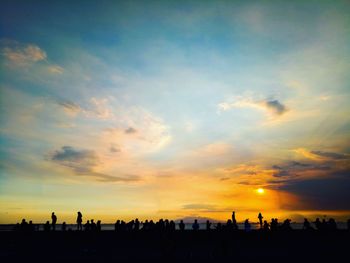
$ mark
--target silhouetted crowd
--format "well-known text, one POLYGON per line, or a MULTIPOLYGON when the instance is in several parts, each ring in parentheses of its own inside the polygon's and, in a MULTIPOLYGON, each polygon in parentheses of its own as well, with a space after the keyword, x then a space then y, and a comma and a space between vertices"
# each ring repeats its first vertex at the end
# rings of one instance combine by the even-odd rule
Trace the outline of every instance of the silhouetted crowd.
MULTIPOLYGON (((175 221, 166 219, 161 219, 156 222, 152 220, 146 220, 141 223, 137 217, 136 219, 128 222, 121 220, 117 220, 114 225, 114 231, 119 232, 150 231, 161 232, 172 232, 176 230, 176 225, 175 221)), ((337 223, 333 218, 329 218, 328 221, 324 219, 321 221, 318 217, 313 223, 314 227, 306 217, 304 220, 302 229, 309 231, 333 231, 337 230, 337 223)), ((294 229, 291 226, 291 219, 285 219, 283 223, 279 223, 277 218, 272 218, 270 224, 266 220, 262 221, 263 217, 260 212, 258 216, 260 226, 259 230, 266 231, 289 231, 294 229)), ((214 227, 212 222, 207 219, 205 226, 205 230, 209 231, 213 230, 220 231, 235 231, 239 229, 235 216, 235 212, 232 212, 231 219, 228 219, 226 223, 218 222, 214 227)), ((84 231, 97 232, 101 231, 101 220, 94 221, 94 219, 87 220, 84 226, 81 212, 78 212, 76 221, 77 225, 76 231, 84 231)), ((40 225, 35 224, 31 221, 27 222, 24 218, 22 222, 15 225, 14 230, 27 232, 38 231, 40 225)), ((55 231, 56 229, 57 217, 53 211, 51 217, 51 224, 49 220, 42 226, 45 232, 55 231)), ((252 230, 250 220, 246 219, 244 222, 242 231, 249 232, 252 230)), ((201 228, 196 218, 191 227, 192 231, 197 231, 201 228)), ((182 219, 178 223, 178 227, 179 231, 185 231, 185 224, 182 219)), ((71 228, 67 229, 67 225, 65 221, 61 225, 61 231, 72 230, 71 228)), ((347 227, 350 231, 350 218, 347 221, 347 227)))

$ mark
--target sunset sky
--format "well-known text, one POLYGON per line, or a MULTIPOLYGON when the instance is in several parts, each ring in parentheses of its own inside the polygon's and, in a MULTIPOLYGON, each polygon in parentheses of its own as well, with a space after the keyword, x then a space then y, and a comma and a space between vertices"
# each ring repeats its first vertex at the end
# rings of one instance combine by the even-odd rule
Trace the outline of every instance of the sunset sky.
POLYGON ((5 1, 0 4, 0 223, 15 223, 24 218, 38 222, 48 221, 53 210, 60 221, 74 222, 77 210, 82 212, 84 221, 91 218, 101 219, 103 223, 118 220, 199 217, 223 220, 229 218, 234 209, 239 222, 247 218, 254 222, 261 211, 266 220, 276 216, 301 221, 304 217, 333 216, 342 221, 350 215, 350 1, 52 1, 5 1))

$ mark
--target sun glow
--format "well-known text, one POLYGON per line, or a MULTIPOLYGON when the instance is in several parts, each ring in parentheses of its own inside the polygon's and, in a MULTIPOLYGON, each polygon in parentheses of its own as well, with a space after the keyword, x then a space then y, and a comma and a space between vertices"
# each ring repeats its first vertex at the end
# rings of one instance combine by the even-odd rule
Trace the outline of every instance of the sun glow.
POLYGON ((264 194, 265 192, 266 191, 262 188, 259 188, 255 191, 259 194, 264 194))

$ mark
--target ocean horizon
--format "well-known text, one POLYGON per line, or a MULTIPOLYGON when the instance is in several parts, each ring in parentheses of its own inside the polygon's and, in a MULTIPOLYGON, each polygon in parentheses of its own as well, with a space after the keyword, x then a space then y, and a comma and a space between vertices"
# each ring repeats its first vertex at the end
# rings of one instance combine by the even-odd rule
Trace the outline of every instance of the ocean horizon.
MULTIPOLYGON (((114 231, 114 223, 107 223, 103 224, 102 222, 101 226, 101 230, 104 231, 114 231)), ((0 231, 12 231, 14 228, 16 224, 0 224, 0 231)), ((303 223, 299 222, 291 222, 291 225, 292 229, 299 230, 303 228, 303 223)), ((43 231, 44 229, 44 223, 33 223, 35 226, 35 230, 38 231, 43 231)), ((347 223, 345 222, 337 222, 337 228, 340 229, 347 229, 347 223)), ((75 224, 66 224, 66 229, 69 230, 75 230, 77 229, 77 225, 75 224)), ((260 227, 258 222, 251 222, 251 229, 254 230, 259 229, 260 227)), ((185 230, 192 230, 192 226, 193 222, 184 222, 185 224, 185 230)), ((206 223, 204 222, 200 222, 199 225, 199 229, 201 230, 205 230, 206 228, 206 223)), ((225 224, 225 222, 212 222, 211 229, 214 230, 218 223, 225 224)), ((61 231, 62 227, 62 224, 56 224, 56 231, 61 231)), ((244 224, 243 222, 241 223, 237 223, 239 229, 244 230, 244 224)), ((180 230, 178 222, 176 222, 176 230, 180 230)), ((311 222, 311 226, 316 229, 315 225, 311 222)), ((144 224, 140 223, 140 229, 142 229, 143 225, 144 224)), ((280 224, 282 223, 281 221, 280 224)))

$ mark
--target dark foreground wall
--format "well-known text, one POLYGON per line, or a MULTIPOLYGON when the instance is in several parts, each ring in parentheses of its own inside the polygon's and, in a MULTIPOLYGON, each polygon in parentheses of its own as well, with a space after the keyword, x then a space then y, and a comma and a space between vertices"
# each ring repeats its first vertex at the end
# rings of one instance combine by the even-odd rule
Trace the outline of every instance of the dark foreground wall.
POLYGON ((261 262, 314 262, 318 261, 343 262, 350 254, 350 232, 344 230, 333 232, 311 232, 294 230, 290 232, 268 232, 254 231, 246 233, 240 231, 231 233, 224 232, 190 231, 167 233, 151 233, 147 232, 117 233, 110 231, 104 231, 95 233, 87 232, 34 232, 30 233, 10 232, 0 232, 0 252, 1 262, 129 262, 246 262, 250 261, 261 262))

